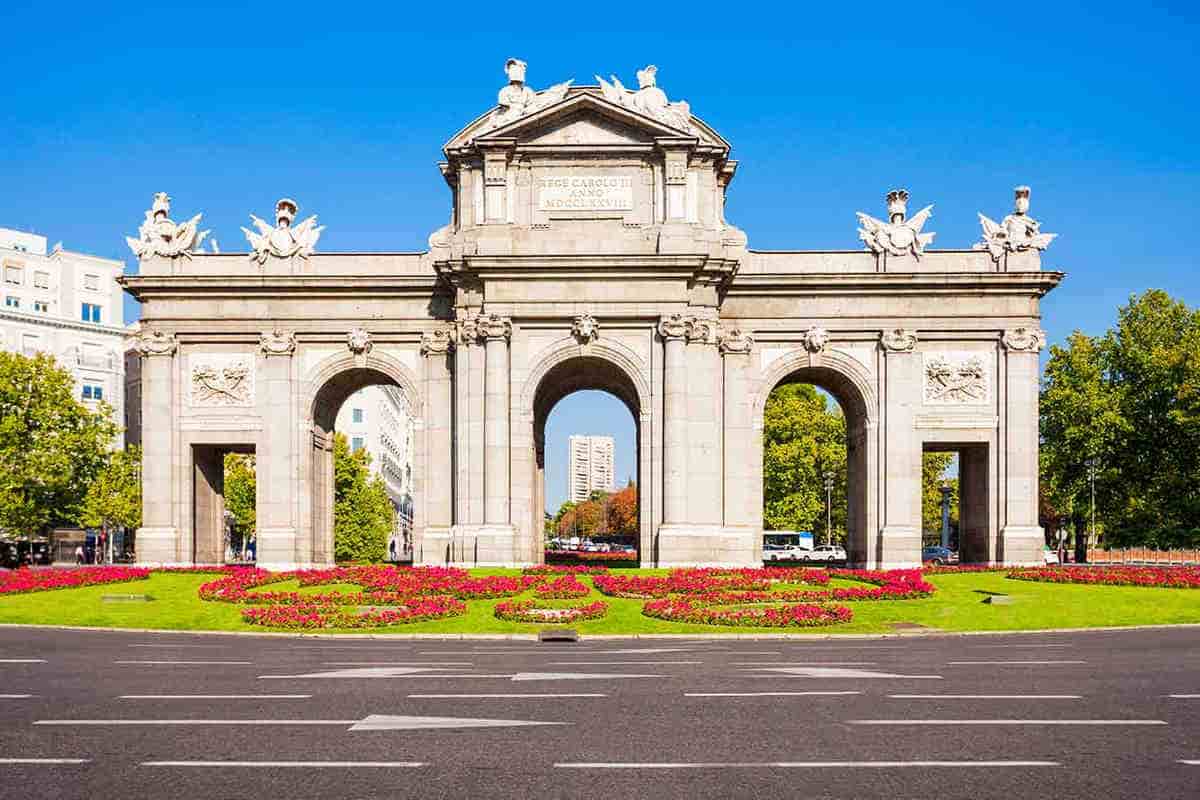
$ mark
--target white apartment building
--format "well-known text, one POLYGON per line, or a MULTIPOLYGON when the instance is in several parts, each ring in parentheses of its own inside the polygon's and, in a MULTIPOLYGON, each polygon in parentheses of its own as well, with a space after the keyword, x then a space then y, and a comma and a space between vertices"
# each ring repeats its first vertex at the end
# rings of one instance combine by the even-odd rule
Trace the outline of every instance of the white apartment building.
POLYGON ((568 495, 569 499, 576 502, 587 501, 593 491, 612 492, 614 488, 614 439, 610 436, 597 436, 573 435, 569 438, 569 479, 568 495))
POLYGON ((371 471, 382 478, 397 513, 397 523, 392 542, 398 561, 411 558, 411 534, 412 528, 414 423, 411 412, 401 392, 394 386, 368 386, 350 396, 338 412, 334 428, 347 437, 352 451, 367 450, 371 457, 371 471))
POLYGON ((0 227, 0 348, 31 355, 41 351, 52 355, 76 377, 79 400, 92 407, 105 400, 113 409, 117 424, 125 423, 125 335, 122 290, 116 280, 124 271, 124 262, 65 250, 60 243, 48 250, 46 237, 0 227))

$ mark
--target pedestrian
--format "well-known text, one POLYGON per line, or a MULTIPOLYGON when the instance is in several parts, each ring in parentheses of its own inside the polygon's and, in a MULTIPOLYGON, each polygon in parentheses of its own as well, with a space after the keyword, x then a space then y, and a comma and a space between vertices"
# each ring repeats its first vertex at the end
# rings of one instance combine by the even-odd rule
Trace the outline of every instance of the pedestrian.
POLYGON ((77 565, 84 565, 84 550, 82 544, 78 544, 75 550, 75 557, 77 565))

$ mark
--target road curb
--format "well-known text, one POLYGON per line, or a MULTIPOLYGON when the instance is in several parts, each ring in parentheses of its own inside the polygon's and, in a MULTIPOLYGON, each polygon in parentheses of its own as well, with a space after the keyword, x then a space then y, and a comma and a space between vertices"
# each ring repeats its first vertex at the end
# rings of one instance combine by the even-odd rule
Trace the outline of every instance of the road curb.
MULTIPOLYGON (((1105 626, 1078 628, 1057 628, 1025 630, 979 631, 921 631, 898 633, 836 633, 814 634, 784 633, 661 633, 580 635, 580 641, 634 640, 797 641, 931 639, 985 636, 1001 636, 1038 635, 1169 630, 1200 630, 1200 623, 1180 623, 1130 626, 1105 626)), ((190 630, 0 623, 0 629, 25 629, 112 633, 134 633, 164 635, 259 637, 297 639, 421 641, 537 641, 537 633, 488 634, 484 633, 368 633, 334 634, 329 633, 190 630)))

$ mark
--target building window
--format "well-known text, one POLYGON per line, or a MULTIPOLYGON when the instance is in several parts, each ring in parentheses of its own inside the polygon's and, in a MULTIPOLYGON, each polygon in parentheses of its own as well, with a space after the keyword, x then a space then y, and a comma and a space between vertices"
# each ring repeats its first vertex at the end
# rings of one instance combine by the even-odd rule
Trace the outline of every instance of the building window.
POLYGON ((363 423, 364 419, 364 414, 363 409, 359 408, 354 408, 352 411, 352 421, 357 424, 363 423))
POLYGON ((357 452, 363 449, 364 445, 364 437, 353 437, 351 446, 352 452, 357 452))
POLYGON ((44 271, 36 271, 34 274, 34 288, 49 289, 49 273, 44 271))
POLYGON ((99 276, 94 274, 85 274, 84 279, 84 288, 88 290, 95 291, 99 290, 99 276))
POLYGON ((24 354, 28 356, 33 355, 40 350, 38 336, 34 334, 24 334, 22 338, 22 350, 24 354))
POLYGON ((4 269, 4 279, 6 283, 17 285, 23 285, 23 266, 6 265, 4 269))
POLYGON ((9 295, 5 297, 5 307, 15 309, 19 309, 21 305, 19 297, 9 295))
POLYGON ((49 313, 49 303, 45 301, 39 301, 35 300, 33 304, 34 311, 38 313, 49 313))
POLYGON ((101 306, 94 304, 84 302, 81 307, 81 317, 84 322, 101 323, 101 306))
POLYGON ((90 384, 84 384, 82 388, 82 398, 85 400, 93 400, 98 401, 103 399, 103 391, 101 386, 90 384))

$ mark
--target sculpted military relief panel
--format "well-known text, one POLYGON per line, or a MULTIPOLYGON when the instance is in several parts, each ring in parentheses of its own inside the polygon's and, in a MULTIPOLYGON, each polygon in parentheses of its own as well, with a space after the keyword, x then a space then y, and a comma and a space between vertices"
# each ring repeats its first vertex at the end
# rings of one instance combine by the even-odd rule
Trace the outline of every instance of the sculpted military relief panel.
POLYGON ((924 352, 924 401, 926 405, 987 404, 991 398, 991 384, 987 353, 975 351, 924 352))
POLYGON ((189 356, 188 405, 199 408, 246 407, 254 404, 254 357, 248 354, 234 353, 194 353, 189 356))

